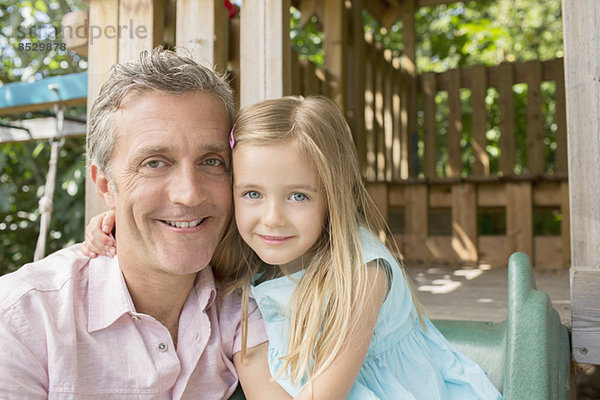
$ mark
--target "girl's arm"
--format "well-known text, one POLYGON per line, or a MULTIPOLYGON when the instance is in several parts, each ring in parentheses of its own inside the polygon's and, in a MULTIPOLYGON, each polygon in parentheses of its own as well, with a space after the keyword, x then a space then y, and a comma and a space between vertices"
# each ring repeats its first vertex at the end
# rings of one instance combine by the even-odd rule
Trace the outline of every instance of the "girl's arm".
MULTIPOLYGON (((380 309, 387 295, 388 285, 386 274, 383 268, 376 266, 376 262, 367 268, 367 275, 364 283, 366 291, 363 305, 355 310, 355 317, 356 327, 341 350, 339 355, 328 368, 314 379, 312 386, 312 400, 318 400, 324 399, 331 400, 347 398, 361 368, 367 353, 380 309)), ((307 384, 297 399, 311 399, 311 391, 307 384)))
POLYGON ((113 257, 116 253, 116 249, 114 241, 110 235, 115 223, 115 213, 111 210, 97 215, 92 218, 86 227, 85 232, 85 240, 80 247, 80 251, 85 255, 92 258, 96 257, 98 254, 113 257))
POLYGON ((268 341, 262 344, 248 349, 246 356, 242 361, 241 352, 234 353, 233 360, 235 365, 239 380, 247 400, 260 400, 264 399, 283 400, 289 400, 293 398, 276 382, 272 378, 268 364, 268 341))

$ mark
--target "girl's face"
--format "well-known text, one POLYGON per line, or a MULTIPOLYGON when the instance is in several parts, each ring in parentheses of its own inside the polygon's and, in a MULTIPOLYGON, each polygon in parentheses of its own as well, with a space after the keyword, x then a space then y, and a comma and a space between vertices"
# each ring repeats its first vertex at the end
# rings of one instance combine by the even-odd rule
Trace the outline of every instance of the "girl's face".
POLYGON ((322 232, 326 213, 326 200, 317 173, 293 141, 288 140, 279 144, 271 145, 242 145, 235 148, 233 152, 234 199, 236 224, 243 239, 266 264, 285 266, 290 274, 303 268, 301 258, 315 244, 322 232))

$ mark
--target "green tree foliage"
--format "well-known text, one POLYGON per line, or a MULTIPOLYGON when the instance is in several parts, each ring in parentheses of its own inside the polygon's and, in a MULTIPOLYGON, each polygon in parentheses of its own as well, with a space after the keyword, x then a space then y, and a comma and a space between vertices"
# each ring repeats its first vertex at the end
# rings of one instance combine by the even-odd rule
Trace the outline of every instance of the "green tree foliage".
MULTIPOLYGON (((51 144, 47 141, 0 144, 0 274, 9 272, 32 260, 39 232, 40 214, 37 204, 44 192, 51 144)), ((0 60, 2 67, 0 74, 0 84, 21 81, 32 81, 55 75, 84 71, 87 67, 87 60, 70 51, 19 51, 19 43, 62 43, 60 26, 63 14, 85 6, 80 2, 60 0, 44 1, 15 1, 2 2, 0 6, 0 60)), ((84 139, 67 139, 59 154, 52 220, 46 246, 47 254, 83 239, 85 162, 84 153, 84 139)), ((41 116, 36 114, 3 116, 0 124, 10 125, 17 121, 41 116)), ((85 107, 80 107, 67 110, 67 116, 85 117, 85 107)))

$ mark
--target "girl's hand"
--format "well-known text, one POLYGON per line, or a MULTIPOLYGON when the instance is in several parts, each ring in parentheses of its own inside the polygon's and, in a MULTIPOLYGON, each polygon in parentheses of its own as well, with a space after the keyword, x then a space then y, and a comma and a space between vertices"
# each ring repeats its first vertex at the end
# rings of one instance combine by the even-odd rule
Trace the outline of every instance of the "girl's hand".
POLYGON ((91 219, 85 230, 85 241, 81 244, 80 249, 83 254, 89 257, 93 258, 100 254, 113 258, 116 253, 116 249, 114 239, 109 235, 115 223, 115 214, 113 210, 99 214, 91 219))

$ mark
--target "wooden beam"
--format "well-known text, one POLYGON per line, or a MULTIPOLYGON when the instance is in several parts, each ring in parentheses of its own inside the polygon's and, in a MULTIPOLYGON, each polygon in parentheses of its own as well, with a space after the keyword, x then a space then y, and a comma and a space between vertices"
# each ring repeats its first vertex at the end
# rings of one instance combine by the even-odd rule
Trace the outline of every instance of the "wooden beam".
POLYGON ((407 165, 408 167, 407 176, 416 176, 416 156, 413 152, 416 138, 417 126, 417 84, 416 51, 416 30, 415 26, 416 0, 405 0, 402 4, 401 14, 402 22, 403 44, 404 46, 401 63, 402 69, 406 72, 407 80, 407 102, 406 106, 407 114, 407 141, 405 142, 407 147, 407 165))
POLYGON ((597 295, 600 287, 600 253, 598 249, 600 238, 600 171, 597 164, 600 157, 600 46, 600 32, 597 28, 600 24, 600 3, 596 0, 564 1, 562 1, 565 57, 564 63, 567 118, 570 209, 571 252, 572 264, 571 273, 572 335, 573 358, 580 363, 600 364, 600 297, 597 295))
MULTIPOLYGON (((88 76, 87 119, 89 122, 89 113, 100 89, 101 85, 105 82, 109 75, 111 66, 118 61, 118 38, 112 34, 109 27, 116 27, 119 23, 119 0, 91 0, 89 12, 90 17, 89 26, 95 26, 103 32, 107 32, 110 34, 98 35, 100 37, 94 37, 93 32, 90 32, 90 39, 88 45, 88 76)), ((89 174, 89 169, 86 176, 85 193, 85 223, 87 224, 92 217, 106 209, 104 202, 97 196, 95 186, 89 174)))
MULTIPOLYGON (((10 123, 15 127, 10 127, 0 126, 0 143, 21 142, 50 139, 56 136, 56 119, 51 117, 47 118, 39 118, 10 123)), ((81 137, 86 135, 86 128, 84 123, 65 120, 63 126, 63 131, 62 133, 64 137, 81 137)))
POLYGON ((328 75, 328 83, 330 87, 330 96, 338 105, 343 110, 345 110, 346 104, 346 33, 347 17, 344 2, 337 0, 326 0, 321 3, 323 11, 322 20, 324 39, 323 45, 325 69, 328 75))
POLYGON ((222 0, 177 0, 176 27, 176 43, 178 53, 189 51, 195 58, 205 62, 214 67, 219 71, 225 71, 227 66, 228 54, 229 19, 222 0))
POLYGON ((291 64, 291 51, 289 34, 290 24, 290 0, 246 0, 242 3, 241 14, 240 41, 241 65, 241 100, 241 108, 263 100, 277 98, 291 93, 291 80, 290 76, 291 64))
POLYGON ((354 141, 356 146, 361 169, 362 175, 366 176, 367 157, 366 152, 365 107, 365 51, 364 30, 362 18, 363 4, 363 0, 356 0, 351 2, 348 20, 349 33, 348 48, 346 54, 348 71, 346 79, 348 91, 346 101, 346 115, 352 130, 354 141))
POLYGON ((158 0, 120 0, 118 9, 119 27, 128 27, 125 29, 121 30, 121 34, 117 36, 118 42, 118 61, 121 63, 138 59, 141 52, 145 50, 151 51, 157 44, 162 44, 163 22, 157 15, 164 15, 164 3, 158 0))

